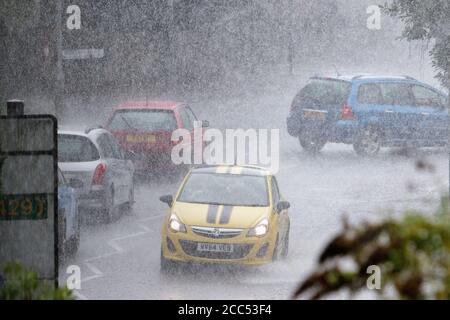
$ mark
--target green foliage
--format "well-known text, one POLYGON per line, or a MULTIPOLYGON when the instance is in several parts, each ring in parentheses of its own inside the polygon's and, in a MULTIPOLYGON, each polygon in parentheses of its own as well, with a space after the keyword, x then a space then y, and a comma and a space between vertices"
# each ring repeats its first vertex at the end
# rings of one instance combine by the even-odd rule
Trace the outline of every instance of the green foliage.
POLYGON ((449 78, 450 62, 450 24, 449 20, 450 14, 450 2, 447 0, 392 0, 389 4, 385 4, 383 8, 386 13, 391 16, 400 18, 405 24, 402 36, 409 41, 416 40, 428 40, 435 39, 436 43, 430 52, 432 59, 433 66, 437 72, 436 76, 445 87, 450 88, 449 78))
POLYGON ((435 215, 429 216, 415 212, 407 212, 398 220, 393 218, 377 223, 367 223, 358 227, 347 227, 327 244, 319 258, 318 270, 303 281, 295 293, 295 297, 303 296, 310 292, 309 298, 318 299, 328 294, 345 289, 354 294, 366 288, 368 277, 367 270, 369 266, 376 265, 380 267, 382 284, 381 290, 375 292, 384 298, 387 288, 393 288, 398 298, 405 299, 450 299, 450 221, 448 196, 442 198, 439 209, 435 215), (352 267, 345 269, 343 262, 351 262, 352 267))
POLYGON ((71 291, 66 288, 55 288, 52 284, 38 279, 37 273, 26 269, 19 262, 11 262, 6 265, 4 269, 4 274, 5 278, 3 286, 0 286, 0 300, 70 300, 74 299, 71 291))

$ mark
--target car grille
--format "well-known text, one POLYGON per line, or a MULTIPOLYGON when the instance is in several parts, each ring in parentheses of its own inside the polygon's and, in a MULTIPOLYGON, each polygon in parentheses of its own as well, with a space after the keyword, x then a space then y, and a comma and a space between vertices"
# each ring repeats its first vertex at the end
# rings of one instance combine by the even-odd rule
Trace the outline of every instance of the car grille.
POLYGON ((217 228, 211 227, 195 227, 195 226, 191 228, 194 233, 198 235, 210 238, 220 239, 227 238, 232 238, 238 236, 242 233, 242 229, 217 228))
POLYGON ((197 251, 197 246, 198 242, 185 240, 180 240, 180 244, 184 252, 188 255, 195 257, 205 258, 212 259, 239 259, 243 258, 248 255, 254 244, 233 244, 233 252, 228 253, 222 252, 211 252, 197 251))
POLYGON ((167 162, 171 160, 170 155, 170 153, 160 152, 136 152, 134 158, 134 160, 142 161, 157 162, 167 162))

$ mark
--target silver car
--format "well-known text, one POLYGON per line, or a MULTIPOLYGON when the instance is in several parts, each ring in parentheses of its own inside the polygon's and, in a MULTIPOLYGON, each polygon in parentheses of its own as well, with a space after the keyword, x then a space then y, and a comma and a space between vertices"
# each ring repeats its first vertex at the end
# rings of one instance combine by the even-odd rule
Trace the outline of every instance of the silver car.
POLYGON ((79 209, 87 209, 91 212, 100 212, 110 222, 115 209, 123 205, 127 205, 131 208, 134 202, 134 186, 133 181, 134 167, 132 162, 125 152, 121 149, 113 135, 106 130, 99 128, 82 131, 58 131, 58 158, 59 166, 67 180, 74 181, 78 180, 79 209))

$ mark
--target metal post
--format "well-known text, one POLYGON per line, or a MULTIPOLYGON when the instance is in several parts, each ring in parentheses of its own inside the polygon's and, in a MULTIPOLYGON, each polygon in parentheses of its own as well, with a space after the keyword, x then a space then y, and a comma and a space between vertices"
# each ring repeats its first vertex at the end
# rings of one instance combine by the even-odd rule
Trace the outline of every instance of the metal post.
POLYGON ((57 55, 56 68, 56 79, 55 106, 55 112, 58 117, 64 109, 64 100, 65 80, 63 66, 63 59, 62 55, 63 45, 62 22, 63 12, 63 0, 57 0, 56 9, 56 51, 57 55))
POLYGON ((294 62, 295 52, 293 35, 293 31, 294 23, 293 25, 294 13, 294 5, 293 0, 289 0, 289 6, 288 21, 287 26, 288 24, 288 55, 287 59, 288 65, 289 70, 288 71, 291 77, 294 73, 294 62))

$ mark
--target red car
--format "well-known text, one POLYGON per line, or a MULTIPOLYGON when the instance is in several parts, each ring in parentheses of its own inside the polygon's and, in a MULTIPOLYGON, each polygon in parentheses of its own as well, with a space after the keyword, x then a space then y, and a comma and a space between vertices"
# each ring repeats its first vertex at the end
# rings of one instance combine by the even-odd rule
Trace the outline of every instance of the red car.
MULTIPOLYGON (((172 148, 176 143, 171 142, 171 136, 173 131, 179 128, 184 128, 190 130, 192 139, 189 143, 193 144, 194 130, 194 121, 198 121, 197 117, 189 106, 185 103, 165 101, 143 101, 138 102, 128 102, 121 105, 116 109, 108 121, 106 127, 116 138, 121 146, 126 150, 134 153, 134 163, 136 171, 150 171, 167 170, 172 171, 177 168, 171 159, 171 152, 172 148)), ((205 127, 209 125, 207 121, 202 121, 202 126, 205 127)))

